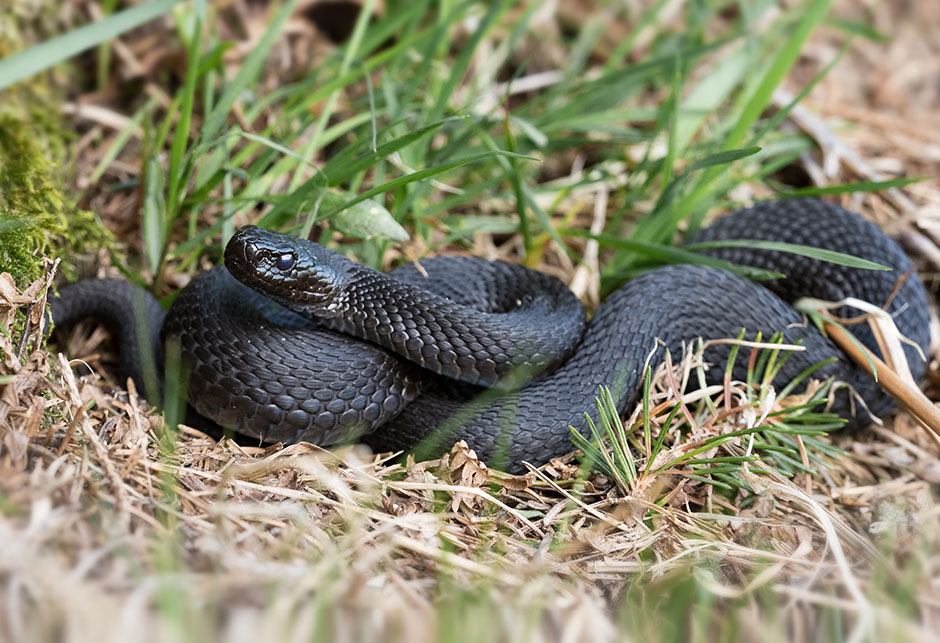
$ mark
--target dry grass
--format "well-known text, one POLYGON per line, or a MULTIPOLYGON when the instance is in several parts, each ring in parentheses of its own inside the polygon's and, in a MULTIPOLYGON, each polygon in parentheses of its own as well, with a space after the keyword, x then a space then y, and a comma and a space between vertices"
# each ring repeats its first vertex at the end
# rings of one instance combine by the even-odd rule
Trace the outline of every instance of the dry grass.
MULTIPOLYGON (((926 641, 940 624, 940 593, 934 576, 940 565, 940 511, 930 487, 940 481, 940 459, 905 417, 859 441, 843 441, 848 453, 817 476, 745 475, 758 495, 742 510, 678 470, 652 477, 627 496, 602 475, 579 482, 577 466, 560 460, 518 478, 492 472, 460 445, 439 461, 390 465, 355 448, 330 453, 306 444, 262 449, 217 442, 184 426, 174 440, 166 440, 162 421, 132 395, 105 393, 95 378, 76 379, 65 358, 37 349, 41 338, 34 327, 25 343, 3 338, 2 450, 0 454, 0 635, 13 640, 105 640, 199 638, 297 640, 320 636, 348 639, 434 640, 457 626, 455 636, 505 640, 612 640, 625 619, 637 637, 660 619, 675 618, 667 599, 656 595, 658 585, 690 582, 723 607, 698 625, 717 632, 713 618, 733 618, 745 639, 759 639, 764 627, 803 640, 827 631, 826 619, 836 615, 852 635, 926 641), (651 583, 646 605, 632 603, 637 583, 651 583), (650 610, 645 624, 635 612, 650 610)), ((7 318, 16 307, 32 307, 34 323, 42 306, 39 282, 22 295, 5 282, 0 309, 7 318)), ((669 398, 688 363, 657 372, 654 401, 669 398)), ((710 426, 718 434, 740 425, 740 416, 710 426)))
MULTIPOLYGON (((39 328, 46 282, 38 282, 22 292, 0 277, 0 453, 0 640, 375 640, 708 640, 719 636, 755 640, 934 640, 940 628, 940 451, 905 413, 862 436, 832 438, 845 452, 814 476, 743 472, 755 493, 738 506, 680 468, 646 479, 629 494, 601 474, 583 480, 573 456, 516 478, 493 472, 460 445, 439 461, 397 464, 354 447, 329 453, 306 444, 261 449, 216 441, 185 427, 168 436, 162 420, 132 393, 116 392, 98 376, 77 378, 64 357, 43 351, 39 328), (25 312, 32 323, 25 330, 14 329, 14 311, 25 312)), ((840 67, 820 84, 789 122, 817 139, 822 152, 804 156, 800 165, 815 184, 876 179, 899 174, 938 176, 940 139, 935 123, 940 51, 922 31, 938 14, 930 3, 891 2, 873 7, 875 26, 896 38, 889 44, 857 41, 840 67)), ((899 233, 919 258, 928 281, 940 271, 940 181, 933 179, 901 190, 844 197, 851 206, 899 233)), ((139 193, 101 190, 86 180, 125 119, 107 92, 84 100, 111 106, 97 110, 64 108, 82 126, 77 185, 119 238, 136 229, 139 193)), ((149 73, 179 53, 152 47, 153 35, 115 47, 125 82, 138 82, 158 104, 170 99, 149 73)), ((563 277, 590 301, 598 291, 596 248, 577 266, 549 247, 542 265, 563 277)), ((810 43, 791 82, 796 90, 829 59, 836 45, 825 30, 810 43)), ((561 204, 582 227, 602 227, 607 199, 588 191, 561 204)), ((673 403, 691 356, 654 376, 658 402, 673 403)), ((233 2, 245 22, 232 64, 257 40, 252 3, 233 2)), ((79 335, 68 349, 99 369, 102 335, 79 335)), ((139 175, 135 138, 108 171, 115 180, 139 175)), ((518 252, 518 238, 497 246, 489 235, 478 235, 471 250, 485 256, 518 252)), ((295 20, 289 30, 293 49, 272 56, 276 62, 316 52, 296 50, 309 27, 295 20)), ((748 419, 741 412, 709 426, 724 433, 748 419)), ((580 16, 577 2, 562 2, 561 16, 580 16)), ((732 441, 722 454, 747 449, 746 441, 732 441)), ((865 3, 844 1, 842 11, 862 11, 865 3)), ((173 286, 186 281, 183 273, 170 275, 173 286)), ((936 362, 930 395, 937 400, 936 362)))

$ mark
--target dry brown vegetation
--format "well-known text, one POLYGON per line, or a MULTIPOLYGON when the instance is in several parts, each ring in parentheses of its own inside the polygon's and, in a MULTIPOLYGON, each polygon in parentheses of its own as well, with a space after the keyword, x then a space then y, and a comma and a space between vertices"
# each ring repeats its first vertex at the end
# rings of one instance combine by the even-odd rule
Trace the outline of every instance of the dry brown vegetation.
MULTIPOLYGON (((3 340, 5 387, 0 409, 4 430, 0 477, 4 632, 13 640, 110 639, 218 636, 238 641, 242 632, 273 640, 329 636, 353 640, 378 636, 404 640, 433 640, 453 627, 459 640, 470 630, 484 637, 573 640, 641 639, 644 626, 661 637, 670 613, 669 588, 692 579, 719 602, 734 607, 741 635, 757 640, 767 626, 794 635, 824 629, 827 612, 847 614, 857 635, 885 634, 903 640, 930 640, 940 609, 933 576, 940 536, 933 486, 940 482, 940 463, 918 427, 905 416, 859 440, 840 440, 847 453, 817 476, 746 475, 759 494, 748 508, 739 509, 677 470, 640 481, 628 496, 601 475, 582 481, 571 461, 557 461, 519 478, 493 472, 459 444, 442 460, 391 465, 356 448, 330 453, 306 444, 253 449, 214 440, 185 427, 169 442, 160 419, 132 395, 107 393, 96 379, 77 380, 65 359, 36 348, 41 339, 34 325, 25 349, 3 340), (652 584, 647 599, 658 606, 648 615, 636 614, 646 606, 623 604, 635 582, 652 584), (902 591, 919 618, 891 608, 902 591), (768 625, 768 605, 780 605, 768 625), (666 486, 665 503, 654 504, 666 486)), ((4 282, 2 311, 31 306, 35 323, 41 282, 22 294, 4 282)), ((674 396, 663 368, 657 375, 661 400, 674 396)), ((738 416, 710 428, 720 433, 740 424, 738 416)), ((721 629, 710 620, 725 618, 721 609, 701 625, 721 629)))

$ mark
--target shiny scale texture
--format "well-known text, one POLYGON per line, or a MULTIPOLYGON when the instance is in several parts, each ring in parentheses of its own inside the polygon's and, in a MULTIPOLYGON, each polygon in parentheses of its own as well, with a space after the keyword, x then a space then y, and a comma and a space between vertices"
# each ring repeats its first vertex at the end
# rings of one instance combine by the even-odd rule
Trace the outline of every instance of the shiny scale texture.
MULTIPOLYGON (((820 360, 835 358, 816 377, 831 376, 855 389, 875 415, 889 411, 892 403, 875 383, 790 306, 802 296, 836 301, 853 296, 888 308, 902 333, 926 351, 930 340, 927 295, 904 252, 876 226, 833 205, 809 199, 762 203, 719 219, 691 240, 764 239, 825 248, 865 258, 892 267, 892 271, 857 270, 787 253, 744 248, 709 250, 711 256, 787 274, 785 279, 756 283, 720 269, 695 265, 668 266, 647 272, 612 293, 587 323, 573 296, 554 279, 519 266, 465 257, 439 257, 422 261, 423 272, 410 265, 384 275, 335 256, 329 257, 335 297, 342 302, 321 320, 285 309, 290 289, 279 288, 276 303, 236 280, 221 266, 199 276, 181 292, 168 313, 163 336, 179 338, 189 370, 189 402, 199 413, 239 432, 269 440, 306 440, 327 445, 359 436, 377 450, 411 449, 420 443, 424 454, 439 452, 461 438, 492 463, 518 472, 525 461, 537 465, 570 450, 569 426, 586 431, 585 411, 596 420, 595 396, 600 385, 610 385, 621 413, 636 405, 644 364, 658 365, 667 346, 675 355, 691 340, 735 337, 743 327, 749 338, 784 331, 784 342, 803 344, 807 350, 793 354, 777 377, 780 385, 820 360), (506 365, 536 377, 517 390, 485 389, 470 383, 506 376, 489 367, 495 348, 507 356, 506 365), (513 343, 515 327, 525 340, 513 343)), ((863 409, 853 416, 850 396, 844 391, 835 397, 834 410, 858 426, 870 419, 863 409)), ((720 381, 729 346, 709 348, 710 376, 720 381)), ((905 349, 915 378, 923 376, 924 364, 912 347, 905 349)), ((292 245, 301 255, 309 242, 275 235, 274 246, 292 245)), ((69 291, 67 287, 52 309, 58 323, 61 310, 71 310, 69 291)), ((863 325, 852 328, 864 343, 877 352, 870 332, 863 325)), ((263 240, 267 232, 245 233, 263 240)))

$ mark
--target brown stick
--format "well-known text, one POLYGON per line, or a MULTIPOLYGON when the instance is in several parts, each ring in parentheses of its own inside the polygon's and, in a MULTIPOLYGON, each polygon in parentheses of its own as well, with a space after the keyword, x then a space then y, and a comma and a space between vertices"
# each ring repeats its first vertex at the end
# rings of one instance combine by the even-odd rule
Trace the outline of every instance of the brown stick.
POLYGON ((859 365, 867 372, 875 378, 879 385, 905 408, 923 425, 940 447, 940 410, 923 392, 907 383, 883 361, 868 350, 845 328, 824 315, 824 329, 829 338, 834 342, 859 365))

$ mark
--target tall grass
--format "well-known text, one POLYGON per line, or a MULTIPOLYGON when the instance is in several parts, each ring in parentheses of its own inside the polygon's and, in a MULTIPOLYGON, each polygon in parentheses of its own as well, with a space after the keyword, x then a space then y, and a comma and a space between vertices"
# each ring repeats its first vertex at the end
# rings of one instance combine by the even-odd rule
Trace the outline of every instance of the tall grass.
MULTIPOLYGON (((715 34, 711 28, 724 3, 708 3, 685 13, 684 23, 658 34, 646 60, 613 65, 630 54, 629 48, 615 51, 606 66, 589 68, 585 55, 600 36, 596 26, 584 25, 556 79, 541 91, 514 97, 509 112, 504 105, 512 86, 495 83, 496 74, 508 72, 515 82, 527 77, 526 62, 511 57, 530 29, 539 3, 489 3, 421 1, 390 5, 381 16, 374 15, 374 3, 365 3, 349 40, 323 63, 298 80, 263 96, 253 89, 295 3, 273 5, 269 28, 232 77, 223 68, 224 43, 213 33, 212 6, 179 4, 173 13, 188 61, 182 84, 168 108, 157 116, 153 103, 142 103, 130 126, 146 128, 142 181, 143 280, 161 286, 168 265, 189 269, 209 245, 218 248, 232 232, 232 221, 251 218, 264 225, 299 231, 318 225, 360 241, 349 245, 362 259, 375 263, 387 241, 417 236, 434 252, 442 230, 447 243, 459 242, 475 229, 513 230, 522 234, 529 263, 537 263, 548 244, 576 256, 580 231, 564 224, 558 212, 570 196, 612 183, 610 216, 598 241, 612 250, 604 274, 616 281, 640 268, 687 258, 664 252, 661 246, 675 243, 680 228, 697 226, 713 206, 725 207, 736 184, 751 180, 764 167, 790 162, 803 148, 800 136, 765 127, 764 115, 772 92, 786 76, 806 38, 825 16, 829 2, 813 1, 781 13, 768 27, 757 30, 770 6, 753 7, 715 34), (580 152, 587 145, 598 146, 597 157, 581 176, 540 177, 541 161, 580 152), (483 196, 496 206, 494 215, 475 216, 471 230, 460 231, 460 213, 473 214, 483 196), (483 42, 499 43, 486 59, 477 54, 483 42), (658 106, 647 98, 650 91, 664 95, 658 106), (643 152, 638 160, 625 157, 626 149, 643 152), (187 236, 173 235, 183 221, 187 236), (443 193, 440 183, 458 188, 443 193), (323 154, 331 144, 341 151, 323 154), (457 40, 468 23, 473 29, 457 40)), ((96 45, 177 3, 160 1, 125 10, 80 30, 82 47, 96 45)), ((658 2, 637 22, 624 47, 655 22, 658 2)), ((23 75, 10 62, 0 69, 0 83, 11 84, 23 75)), ((19 55, 49 64, 59 59, 43 54, 49 43, 19 55)))

